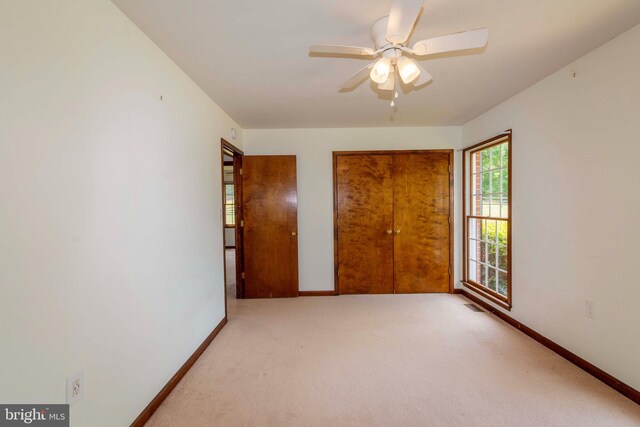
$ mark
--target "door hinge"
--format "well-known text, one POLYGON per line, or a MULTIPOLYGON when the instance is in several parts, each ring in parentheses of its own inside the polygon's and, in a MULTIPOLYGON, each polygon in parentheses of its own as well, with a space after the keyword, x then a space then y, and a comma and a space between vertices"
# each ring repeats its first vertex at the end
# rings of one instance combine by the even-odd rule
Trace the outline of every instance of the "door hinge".
POLYGON ((244 222, 242 219, 240 222, 240 227, 244 227, 244 222))
POLYGON ((451 218, 449 215, 448 219, 448 223, 451 224, 451 218))
POLYGON ((448 272, 449 276, 451 276, 452 272, 451 267, 449 267, 448 272))
POLYGON ((243 170, 241 167, 239 170, 239 175, 243 176, 241 175, 243 175, 243 170))
POLYGON ((245 279, 245 272, 242 272, 241 274, 241 278, 244 279, 245 279))

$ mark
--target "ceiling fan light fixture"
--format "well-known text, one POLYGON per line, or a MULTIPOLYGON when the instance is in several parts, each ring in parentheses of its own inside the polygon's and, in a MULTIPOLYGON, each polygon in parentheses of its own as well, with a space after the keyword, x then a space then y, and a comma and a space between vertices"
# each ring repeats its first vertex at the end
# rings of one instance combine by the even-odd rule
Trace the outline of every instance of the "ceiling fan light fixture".
POLYGON ((374 82, 379 84, 384 83, 388 79, 391 68, 391 63, 389 59, 385 58, 382 58, 376 62, 371 71, 370 76, 374 82))
POLYGON ((419 88, 433 81, 433 76, 414 59, 421 56, 440 54, 449 52, 474 50, 486 46, 488 39, 488 28, 482 28, 430 38, 414 43, 413 48, 408 48, 408 41, 421 11, 425 0, 391 0, 390 13, 374 22, 370 29, 371 37, 374 44, 374 48, 345 45, 325 44, 313 44, 309 50, 310 56, 322 54, 322 56, 331 55, 381 58, 376 62, 371 62, 339 87, 341 91, 354 88, 367 80, 367 76, 378 85, 376 90, 391 91, 391 106, 396 106, 401 84, 411 84, 413 88, 419 88), (410 59, 402 55, 411 55, 410 59))
POLYGON ((420 70, 414 61, 406 57, 401 57, 398 61, 398 68, 399 74, 402 80, 406 85, 412 82, 417 79, 420 74, 420 70))

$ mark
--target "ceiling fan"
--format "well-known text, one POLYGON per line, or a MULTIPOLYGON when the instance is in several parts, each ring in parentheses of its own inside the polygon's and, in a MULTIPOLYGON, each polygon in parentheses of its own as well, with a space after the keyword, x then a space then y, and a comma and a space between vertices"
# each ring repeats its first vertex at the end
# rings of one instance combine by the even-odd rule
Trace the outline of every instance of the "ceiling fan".
POLYGON ((418 57, 484 47, 488 39, 488 30, 483 28, 436 37, 416 42, 411 49, 407 45, 407 41, 412 31, 423 4, 425 0, 392 0, 390 14, 375 21, 370 30, 375 48, 327 44, 314 44, 309 49, 309 54, 340 55, 350 55, 375 58, 382 57, 374 63, 369 64, 340 86, 340 89, 348 89, 357 86, 368 76, 377 84, 380 90, 393 90, 391 106, 395 105, 394 99, 398 98, 398 90, 400 82, 418 87, 432 81, 433 77, 418 63, 407 55, 418 57))

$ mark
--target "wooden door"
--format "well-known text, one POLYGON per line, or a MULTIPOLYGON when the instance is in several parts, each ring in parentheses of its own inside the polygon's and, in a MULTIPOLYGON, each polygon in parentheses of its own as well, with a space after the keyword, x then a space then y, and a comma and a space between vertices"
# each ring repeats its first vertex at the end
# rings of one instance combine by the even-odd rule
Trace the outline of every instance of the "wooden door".
MULTIPOLYGON (((244 287, 242 278, 244 249, 243 251, 243 236, 242 227, 239 226, 242 220, 242 181, 240 171, 242 168, 242 162, 243 152, 236 147, 225 140, 221 138, 222 194, 223 214, 224 218, 223 225, 223 234, 226 233, 226 191, 225 166, 229 166, 229 162, 225 161, 225 156, 232 156, 234 196, 233 204, 235 224, 234 229, 235 254, 236 298, 244 298, 244 287)), ((226 312, 226 290, 227 278, 226 263, 225 259, 225 314, 226 312)), ((226 240, 225 242, 225 252, 226 250, 226 240)))
POLYGON ((243 165, 242 163, 243 155, 234 151, 233 156, 234 178, 234 207, 236 224, 235 229, 235 253, 236 275, 236 298, 245 298, 244 283, 242 277, 242 273, 244 270, 244 247, 243 228, 239 226, 243 218, 242 194, 243 194, 242 176, 240 175, 243 165))
POLYGON ((297 211, 296 156, 244 156, 242 169, 243 191, 244 247, 245 298, 293 297, 298 295, 298 258, 297 211))
POLYGON ((393 157, 388 155, 340 155, 335 157, 336 185, 337 256, 337 281, 339 294, 360 293, 393 293, 393 181, 392 177, 393 157))
POLYGON ((448 292, 450 280, 450 204, 451 200, 449 162, 450 152, 426 152, 417 154, 395 154, 394 159, 394 276, 395 293, 428 292, 448 292))

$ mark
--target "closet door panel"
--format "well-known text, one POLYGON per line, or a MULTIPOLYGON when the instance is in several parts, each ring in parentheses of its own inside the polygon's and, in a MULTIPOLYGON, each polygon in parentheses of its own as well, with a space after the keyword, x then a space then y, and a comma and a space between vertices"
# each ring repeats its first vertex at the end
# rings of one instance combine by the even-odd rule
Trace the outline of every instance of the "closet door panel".
POLYGON ((393 224, 393 157, 389 155, 337 155, 336 160, 336 202, 338 277, 338 290, 340 294, 393 293, 393 236, 390 232, 393 224))
POLYGON ((436 292, 449 292, 450 234, 449 218, 450 214, 450 196, 449 152, 431 152, 416 154, 395 154, 394 159, 394 280, 396 293, 436 292))

